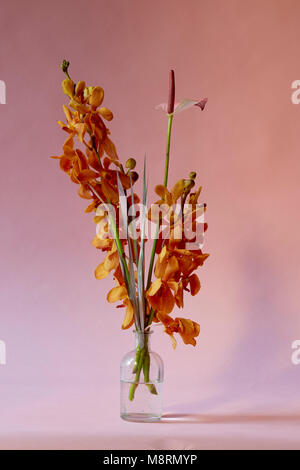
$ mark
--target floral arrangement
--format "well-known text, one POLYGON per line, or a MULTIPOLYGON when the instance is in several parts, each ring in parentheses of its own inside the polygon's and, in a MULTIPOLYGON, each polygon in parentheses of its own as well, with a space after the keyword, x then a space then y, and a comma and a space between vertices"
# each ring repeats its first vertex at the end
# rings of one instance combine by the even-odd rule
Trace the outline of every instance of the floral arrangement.
MULTIPOLYGON (((163 183, 156 186, 155 191, 159 198, 150 209, 146 209, 148 184, 146 174, 146 158, 144 162, 142 199, 133 191, 139 176, 135 170, 136 161, 129 157, 124 166, 119 159, 117 151, 105 122, 113 120, 113 113, 103 105, 104 91, 100 86, 87 86, 84 81, 74 82, 69 75, 69 62, 64 60, 61 67, 66 76, 62 83, 63 92, 70 98, 69 106, 62 105, 67 122, 57 122, 67 134, 62 155, 51 158, 59 159, 60 167, 78 187, 79 197, 90 200, 85 212, 95 212, 94 221, 97 225, 97 231, 92 243, 94 247, 104 253, 106 258, 95 269, 95 277, 100 280, 112 273, 116 284, 107 294, 107 302, 122 302, 117 306, 126 308, 121 329, 127 329, 134 326, 137 332, 147 331, 153 323, 162 325, 171 339, 174 349, 177 343, 174 334, 179 334, 185 344, 196 345, 196 338, 201 330, 199 324, 189 319, 170 316, 175 306, 183 309, 185 292, 195 295, 200 291, 200 280, 195 272, 209 256, 201 250, 206 224, 202 219, 207 205, 198 203, 201 187, 195 190, 196 173, 192 171, 187 178, 180 179, 168 190, 168 177, 172 123, 176 114, 193 106, 204 110, 207 100, 184 100, 175 105, 175 83, 174 72, 170 70, 169 102, 158 106, 167 114, 168 126, 164 176, 163 183), (155 228, 149 259, 148 270, 145 269, 146 243, 150 241, 146 229, 147 221, 155 228)), ((133 400, 142 369, 146 383, 149 376, 149 355, 146 343, 137 346, 134 370, 136 379, 129 392, 129 399, 133 400)), ((156 393, 155 385, 148 387, 151 393, 156 393)))

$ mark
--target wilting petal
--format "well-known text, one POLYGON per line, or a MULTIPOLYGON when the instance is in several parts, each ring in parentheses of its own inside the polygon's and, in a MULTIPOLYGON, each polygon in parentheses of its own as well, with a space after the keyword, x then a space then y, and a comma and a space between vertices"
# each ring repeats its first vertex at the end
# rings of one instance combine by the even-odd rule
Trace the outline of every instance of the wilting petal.
POLYGON ((112 288, 107 295, 107 301, 110 303, 117 302, 115 301, 122 300, 128 297, 126 288, 124 287, 126 286, 117 286, 113 288, 112 288))
POLYGON ((95 271, 95 275, 96 279, 100 280, 106 278, 110 272, 105 269, 104 262, 100 264, 99 264, 95 271))

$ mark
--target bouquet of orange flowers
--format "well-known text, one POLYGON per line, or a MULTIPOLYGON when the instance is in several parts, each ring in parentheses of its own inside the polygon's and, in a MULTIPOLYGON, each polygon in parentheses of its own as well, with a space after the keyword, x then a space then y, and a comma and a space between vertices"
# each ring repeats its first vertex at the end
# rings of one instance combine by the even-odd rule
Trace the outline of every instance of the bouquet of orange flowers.
MULTIPOLYGON (((189 319, 170 316, 175 306, 183 308, 184 293, 188 292, 193 296, 200 291, 200 281, 195 271, 201 266, 209 255, 202 252, 203 238, 207 225, 204 221, 205 204, 198 203, 201 187, 195 190, 196 173, 191 171, 187 178, 180 179, 168 190, 168 177, 172 123, 176 113, 197 105, 203 111, 207 100, 185 100, 175 105, 175 85, 174 72, 170 70, 170 82, 168 103, 157 106, 166 112, 168 123, 165 168, 163 183, 156 186, 155 191, 159 198, 147 211, 147 195, 146 158, 144 162, 142 199, 135 193, 134 188, 139 176, 135 170, 136 161, 130 157, 123 166, 119 159, 117 151, 105 122, 113 120, 113 113, 103 105, 104 91, 100 86, 87 86, 84 81, 74 82, 68 74, 69 62, 63 60, 62 69, 66 76, 62 84, 63 91, 70 99, 69 106, 63 106, 66 122, 57 122, 67 134, 62 155, 53 157, 59 160, 60 167, 78 187, 79 196, 90 201, 84 212, 95 212, 94 221, 98 226, 92 244, 105 254, 105 258, 96 268, 95 277, 101 281, 112 273, 116 284, 107 294, 107 302, 120 302, 125 311, 122 326, 124 330, 134 326, 137 332, 147 331, 152 323, 161 324, 171 339, 174 349, 177 343, 174 334, 179 334, 185 344, 196 345, 196 338, 201 330, 199 324, 189 319), (145 271, 145 243, 150 239, 146 227, 148 223, 154 228, 148 269, 145 271)), ((136 388, 142 371, 146 382, 149 375, 149 355, 146 342, 137 347, 134 367, 135 381, 129 391, 129 399, 133 400, 136 388)), ((156 394, 155 386, 148 386, 150 392, 156 394)))

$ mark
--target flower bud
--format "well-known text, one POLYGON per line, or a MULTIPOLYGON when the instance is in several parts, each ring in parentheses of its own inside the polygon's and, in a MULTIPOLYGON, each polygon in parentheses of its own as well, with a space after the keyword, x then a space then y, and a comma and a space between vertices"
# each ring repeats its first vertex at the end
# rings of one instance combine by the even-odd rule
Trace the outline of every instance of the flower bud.
POLYGON ((126 162, 125 166, 126 166, 127 169, 133 170, 135 168, 136 164, 136 160, 133 158, 129 158, 126 162))
POLYGON ((139 176, 137 172, 133 171, 132 173, 131 171, 132 181, 135 182, 138 180, 139 176))
POLYGON ((70 64, 69 61, 68 61, 64 59, 61 65, 62 71, 66 74, 68 75, 68 68, 70 64))
POLYGON ((196 178, 196 172, 192 171, 191 173, 190 171, 189 177, 192 181, 193 180, 196 178))

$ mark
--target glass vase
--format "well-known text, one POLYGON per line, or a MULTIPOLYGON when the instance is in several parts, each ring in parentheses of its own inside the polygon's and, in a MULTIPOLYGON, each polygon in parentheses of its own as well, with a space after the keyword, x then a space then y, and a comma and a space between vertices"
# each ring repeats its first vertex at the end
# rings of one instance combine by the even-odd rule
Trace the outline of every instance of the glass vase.
POLYGON ((150 349, 150 343, 151 331, 135 331, 135 337, 136 347, 124 356, 121 362, 120 375, 120 387, 121 391, 120 402, 120 412, 121 418, 128 421, 147 422, 159 421, 162 415, 162 400, 164 372, 163 362, 160 356, 150 349))

